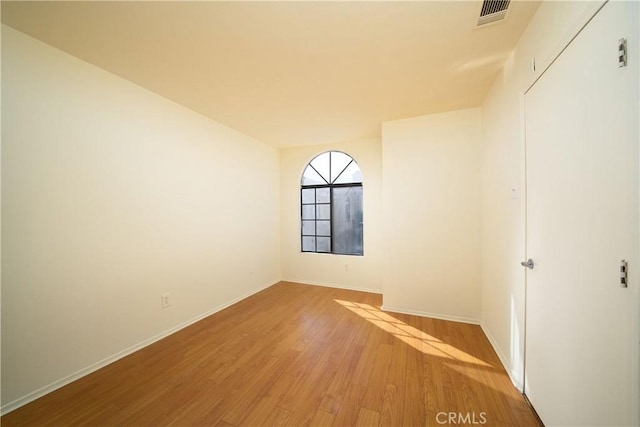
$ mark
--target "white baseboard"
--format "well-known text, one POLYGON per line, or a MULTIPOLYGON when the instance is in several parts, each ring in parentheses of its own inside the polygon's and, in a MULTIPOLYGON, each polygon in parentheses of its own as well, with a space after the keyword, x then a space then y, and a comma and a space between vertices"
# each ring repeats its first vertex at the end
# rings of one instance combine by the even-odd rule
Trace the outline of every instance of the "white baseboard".
POLYGON ((103 359, 45 386, 11 402, 4 405, 0 408, 0 415, 4 415, 39 398, 100 369, 126 356, 144 348, 174 333, 191 325, 236 303, 280 282, 281 280, 276 281, 257 288, 250 292, 234 299, 186 321, 155 335, 119 352, 103 359))
POLYGON ((288 279, 282 279, 282 281, 301 284, 315 286, 327 287, 341 289, 372 293, 377 294, 382 294, 382 290, 378 289, 362 287, 357 287, 349 286, 338 284, 334 284, 319 282, 314 282, 302 280, 288 279))
POLYGON ((384 311, 418 316, 450 321, 465 323, 479 325, 480 321, 476 319, 459 316, 448 315, 436 313, 429 312, 425 312, 409 309, 395 307, 384 305, 380 308, 384 311))
POLYGON ((482 329, 489 341, 497 355, 505 370, 509 376, 513 384, 520 392, 524 392, 522 382, 517 379, 514 374, 513 369, 509 360, 505 355, 488 327, 481 321, 480 325, 482 329))

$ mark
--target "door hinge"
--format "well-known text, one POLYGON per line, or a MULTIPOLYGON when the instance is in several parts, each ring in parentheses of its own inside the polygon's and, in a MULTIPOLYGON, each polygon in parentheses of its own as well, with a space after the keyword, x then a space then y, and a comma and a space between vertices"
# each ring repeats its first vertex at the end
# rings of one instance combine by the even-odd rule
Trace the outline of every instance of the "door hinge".
POLYGON ((621 38, 618 42, 618 65, 619 67, 623 67, 627 66, 627 41, 625 38, 621 38))
POLYGON ((628 266, 626 260, 621 260, 620 269, 620 286, 623 288, 627 288, 627 284, 628 266))

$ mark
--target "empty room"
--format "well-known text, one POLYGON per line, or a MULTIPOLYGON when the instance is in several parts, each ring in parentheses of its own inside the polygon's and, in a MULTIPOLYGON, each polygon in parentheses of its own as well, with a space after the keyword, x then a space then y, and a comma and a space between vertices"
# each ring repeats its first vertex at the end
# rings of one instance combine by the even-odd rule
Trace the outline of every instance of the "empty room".
POLYGON ((427 426, 450 425, 525 426, 640 426, 640 3, 636 1, 471 0, 463 1, 1 1, 1 424, 8 426, 264 426, 427 426))

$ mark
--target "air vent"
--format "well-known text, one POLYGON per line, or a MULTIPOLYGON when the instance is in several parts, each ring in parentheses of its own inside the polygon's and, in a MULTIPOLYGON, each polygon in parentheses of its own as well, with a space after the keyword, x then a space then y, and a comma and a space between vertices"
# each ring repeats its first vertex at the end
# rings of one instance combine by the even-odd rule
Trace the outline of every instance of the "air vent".
POLYGON ((510 0, 484 0, 482 6, 479 17, 477 23, 478 26, 484 25, 504 19, 506 15, 510 2, 510 0))

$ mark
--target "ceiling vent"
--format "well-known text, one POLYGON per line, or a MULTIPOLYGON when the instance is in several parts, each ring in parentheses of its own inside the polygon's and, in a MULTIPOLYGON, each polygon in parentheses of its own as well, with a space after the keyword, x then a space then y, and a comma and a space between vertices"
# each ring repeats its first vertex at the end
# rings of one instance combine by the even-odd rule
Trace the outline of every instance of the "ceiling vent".
POLYGON ((482 6, 479 17, 477 23, 478 26, 484 25, 504 19, 507 13, 508 8, 511 0, 483 0, 482 6))

